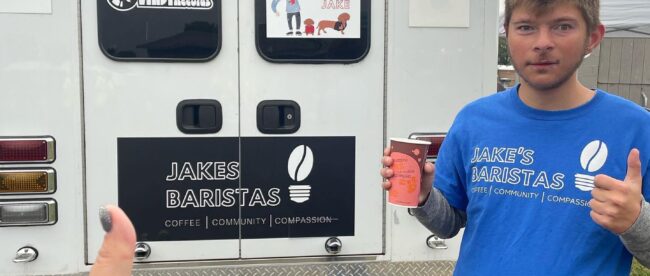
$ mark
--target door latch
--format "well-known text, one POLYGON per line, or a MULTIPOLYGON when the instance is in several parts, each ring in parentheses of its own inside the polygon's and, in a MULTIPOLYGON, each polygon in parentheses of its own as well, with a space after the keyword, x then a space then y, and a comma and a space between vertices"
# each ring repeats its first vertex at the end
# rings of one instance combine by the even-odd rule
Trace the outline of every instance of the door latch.
POLYGON ((257 126, 259 131, 266 134, 286 134, 295 133, 300 127, 300 107, 296 102, 289 100, 267 100, 259 103, 257 109, 257 126))
POLYGON ((184 100, 179 103, 176 110, 177 127, 182 133, 195 134, 216 133, 221 129, 223 120, 222 109, 221 105, 217 100, 202 99, 198 100, 184 100))

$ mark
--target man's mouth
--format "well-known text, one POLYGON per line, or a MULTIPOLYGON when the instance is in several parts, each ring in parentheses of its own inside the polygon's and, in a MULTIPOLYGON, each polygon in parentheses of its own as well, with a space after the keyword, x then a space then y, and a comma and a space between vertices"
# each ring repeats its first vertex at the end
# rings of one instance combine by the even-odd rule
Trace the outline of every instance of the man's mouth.
POLYGON ((529 65, 536 67, 544 68, 549 67, 553 65, 555 65, 559 63, 559 61, 544 60, 540 60, 540 61, 529 62, 529 65))

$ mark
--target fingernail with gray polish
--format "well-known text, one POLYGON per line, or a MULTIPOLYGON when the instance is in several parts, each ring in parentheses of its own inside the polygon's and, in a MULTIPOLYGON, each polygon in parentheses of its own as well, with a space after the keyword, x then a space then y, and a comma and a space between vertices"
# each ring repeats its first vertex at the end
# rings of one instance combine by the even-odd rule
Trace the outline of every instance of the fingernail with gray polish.
POLYGON ((106 207, 102 206, 99 210, 99 216, 102 226, 106 233, 110 232, 112 228, 112 222, 111 218, 110 213, 106 207))

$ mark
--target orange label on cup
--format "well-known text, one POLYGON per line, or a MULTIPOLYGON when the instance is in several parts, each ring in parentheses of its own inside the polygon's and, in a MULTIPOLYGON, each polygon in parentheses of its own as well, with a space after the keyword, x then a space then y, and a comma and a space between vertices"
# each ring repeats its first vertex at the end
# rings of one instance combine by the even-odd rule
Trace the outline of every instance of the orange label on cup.
POLYGON ((390 168, 394 171, 394 176, 390 179, 391 183, 391 187, 389 191, 389 196, 388 201, 393 204, 410 207, 414 207, 418 206, 420 189, 421 173, 421 169, 420 162, 412 157, 406 154, 398 152, 392 152, 390 156, 393 160, 393 164, 390 168))

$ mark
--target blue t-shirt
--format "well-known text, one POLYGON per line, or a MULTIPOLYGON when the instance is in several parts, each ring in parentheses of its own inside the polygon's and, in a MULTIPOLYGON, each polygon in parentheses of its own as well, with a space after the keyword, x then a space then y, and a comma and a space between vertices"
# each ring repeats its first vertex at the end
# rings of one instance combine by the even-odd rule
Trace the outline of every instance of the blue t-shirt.
POLYGON ((574 109, 561 111, 543 111, 526 106, 518 97, 518 86, 503 92, 485 97, 467 105, 457 116, 441 148, 437 163, 434 186, 439 189, 452 206, 467 212, 467 221, 455 273, 457 275, 629 275, 632 256, 616 235, 596 224, 591 218, 589 204, 594 175, 605 174, 620 180, 624 179, 627 168, 627 157, 632 148, 640 149, 645 198, 650 198, 650 176, 647 172, 650 155, 650 114, 634 103, 599 90, 589 102, 574 109))

